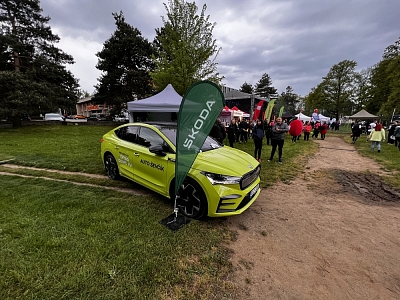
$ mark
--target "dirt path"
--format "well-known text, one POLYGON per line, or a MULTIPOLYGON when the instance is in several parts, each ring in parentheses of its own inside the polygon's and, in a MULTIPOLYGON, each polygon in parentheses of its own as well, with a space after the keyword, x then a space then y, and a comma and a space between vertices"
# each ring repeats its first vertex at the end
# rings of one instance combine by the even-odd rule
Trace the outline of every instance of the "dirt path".
MULTIPOLYGON (((70 180, 59 179, 51 178, 44 176, 38 176, 18 174, 6 172, 0 172, 0 176, 1 175, 15 176, 25 178, 40 178, 46 180, 56 181, 61 182, 67 182, 73 184, 82 186, 99 187, 106 189, 127 193, 135 195, 149 195, 154 194, 153 192, 135 184, 137 188, 136 189, 115 187, 105 186, 95 184, 75 182, 70 180)), ((57 170, 38 168, 23 166, 15 165, 6 163, 1 165, 6 168, 15 169, 23 169, 28 170, 43 171, 51 173, 55 173, 69 175, 78 175, 95 179, 107 179, 107 175, 92 174, 80 172, 74 172, 57 170)))
POLYGON ((308 162, 303 175, 289 184, 280 183, 262 191, 261 195, 248 211, 239 216, 228 218, 227 222, 231 228, 238 231, 238 238, 228 246, 233 250, 233 262, 235 271, 230 278, 239 289, 233 299, 400 299, 400 193, 383 184, 379 176, 386 174, 375 162, 358 154, 352 145, 346 143, 339 138, 329 136, 323 141, 316 141, 320 146, 320 151, 308 162))

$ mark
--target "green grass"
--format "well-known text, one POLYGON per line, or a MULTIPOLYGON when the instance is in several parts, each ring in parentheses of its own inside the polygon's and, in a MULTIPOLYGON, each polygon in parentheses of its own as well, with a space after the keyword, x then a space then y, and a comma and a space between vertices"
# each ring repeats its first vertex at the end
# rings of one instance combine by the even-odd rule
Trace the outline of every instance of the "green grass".
POLYGON ((142 188, 141 186, 126 179, 122 179, 118 181, 111 180, 107 177, 101 178, 96 178, 77 173, 75 174, 71 174, 72 172, 67 174, 49 171, 46 169, 37 170, 33 169, 21 168, 11 168, 0 165, 0 172, 4 172, 23 175, 37 177, 44 177, 53 179, 73 182, 87 184, 93 184, 106 187, 129 188, 142 188))
POLYGON ((77 171, 100 174, 104 173, 100 156, 100 140, 104 134, 115 127, 107 126, 27 126, 14 129, 0 129, 0 160, 11 158, 15 159, 13 163, 21 165, 72 171, 77 171))
POLYGON ((40 179, 28 179, 9 176, 0 176, 0 268, 0 299, 59 299, 63 298, 84 299, 159 299, 171 292, 172 287, 180 286, 177 299, 198 299, 196 295, 199 288, 208 297, 220 291, 219 276, 228 273, 230 266, 228 253, 220 244, 225 239, 229 239, 229 233, 218 225, 219 220, 210 220, 206 222, 192 221, 175 233, 159 224, 160 220, 171 213, 171 205, 160 197, 142 197, 91 187, 80 188, 70 183, 51 182, 40 179), (205 285, 197 276, 214 279, 205 285))

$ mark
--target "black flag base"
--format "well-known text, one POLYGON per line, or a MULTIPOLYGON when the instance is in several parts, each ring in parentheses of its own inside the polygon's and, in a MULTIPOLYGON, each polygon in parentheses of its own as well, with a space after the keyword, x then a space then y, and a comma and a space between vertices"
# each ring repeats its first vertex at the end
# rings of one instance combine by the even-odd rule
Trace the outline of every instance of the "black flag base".
POLYGON ((181 228, 185 225, 189 223, 192 220, 180 214, 178 214, 174 212, 172 214, 160 221, 160 223, 169 229, 175 232, 176 231, 181 228))

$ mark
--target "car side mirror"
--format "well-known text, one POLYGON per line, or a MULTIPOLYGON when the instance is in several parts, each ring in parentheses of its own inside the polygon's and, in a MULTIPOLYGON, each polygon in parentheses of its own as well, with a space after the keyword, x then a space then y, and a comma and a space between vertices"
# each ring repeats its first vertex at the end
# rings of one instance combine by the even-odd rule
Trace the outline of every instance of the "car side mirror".
POLYGON ((164 148, 163 145, 152 145, 154 146, 150 146, 149 150, 151 153, 155 153, 157 155, 164 156, 167 154, 164 152, 164 148))

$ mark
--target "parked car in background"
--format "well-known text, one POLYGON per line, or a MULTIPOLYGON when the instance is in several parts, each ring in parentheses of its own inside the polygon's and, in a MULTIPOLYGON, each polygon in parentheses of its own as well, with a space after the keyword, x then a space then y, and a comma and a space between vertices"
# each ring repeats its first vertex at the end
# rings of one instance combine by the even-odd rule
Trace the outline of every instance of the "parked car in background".
POLYGON ((82 115, 75 115, 74 114, 73 119, 86 119, 86 116, 82 115))
POLYGON ((65 120, 63 116, 61 114, 55 113, 46 113, 44 117, 44 120, 47 121, 63 121, 65 120))
POLYGON ((113 120, 115 122, 128 122, 129 120, 129 118, 125 116, 115 116, 113 120))
POLYGON ((93 121, 105 121, 107 120, 107 116, 104 114, 94 113, 90 115, 87 119, 93 121))
MULTIPOLYGON (((222 217, 242 214, 256 199, 260 193, 260 163, 250 155, 240 150, 222 145, 210 137, 207 137, 200 151, 180 189, 176 200, 179 211, 187 217, 198 219, 205 216, 216 217, 222 217)), ((122 176, 138 183, 170 199, 175 200, 175 194, 174 184, 175 180, 176 138, 177 126, 169 124, 141 123, 129 123, 117 127, 104 135, 101 141, 101 156, 108 178, 116 179, 122 176)))

